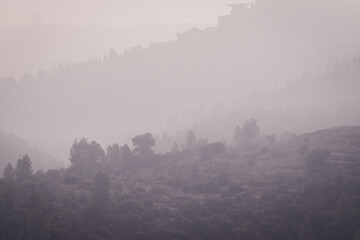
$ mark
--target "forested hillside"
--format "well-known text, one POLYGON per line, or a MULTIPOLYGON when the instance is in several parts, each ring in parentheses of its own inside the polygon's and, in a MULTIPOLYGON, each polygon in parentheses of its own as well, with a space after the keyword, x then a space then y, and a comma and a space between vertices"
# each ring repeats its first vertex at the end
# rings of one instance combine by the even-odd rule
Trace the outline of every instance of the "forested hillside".
MULTIPOLYGON (((313 75, 305 72, 301 77, 294 80, 289 80, 285 86, 281 89, 276 91, 254 91, 250 96, 249 104, 239 104, 229 111, 216 114, 195 123, 190 127, 201 136, 206 136, 212 139, 219 139, 220 135, 222 140, 231 141, 235 126, 250 116, 256 118, 261 126, 264 132, 271 133, 275 133, 280 137, 291 132, 297 134, 335 126, 350 125, 359 125, 360 121, 360 115, 358 108, 360 101, 359 97, 360 81, 360 54, 350 61, 339 63, 332 66, 326 73, 313 75)), ((174 135, 174 141, 178 141, 174 135)))
MULTIPOLYGON (((122 52, 112 48, 103 56, 39 71, 19 77, 0 77, 0 170, 4 174, 0 178, 0 240, 110 240, 114 239, 141 240, 360 240, 360 0, 258 0, 245 3, 228 4, 230 15, 218 17, 218 25, 201 30, 194 28, 176 35, 176 39, 147 46, 136 45, 122 52)), ((165 10, 145 1, 114 1, 84 0, 74 2, 73 16, 85 19, 103 13, 116 13, 115 5, 126 11, 125 19, 135 18, 129 7, 144 14, 165 10), (96 10, 99 5, 99 11, 79 13, 86 7, 96 10)), ((35 15, 36 46, 43 50, 50 47, 45 53, 55 57, 66 53, 67 45, 55 50, 44 38, 67 39, 63 34, 43 32, 40 15, 35 15)), ((71 15, 64 11, 71 1, 59 1, 55 8, 41 0, 27 6, 53 12, 64 18, 71 15)), ((1 59, 0 64, 19 56, 1 43, 13 41, 11 37, 2 37, 0 31, 0 59, 2 51, 10 56, 1 59)), ((1 5, 11 10, 21 2, 0 1, 1 5)), ((41 51, 35 48, 27 54, 41 58, 41 51)), ((19 40, 18 44, 31 43, 30 34, 19 40)), ((103 36, 90 37, 76 30, 76 34, 95 41, 103 36)), ((176 4, 174 13, 182 15, 185 8, 176 4)), ((112 42, 127 43, 125 39, 105 39, 112 42)), ((79 41, 84 50, 92 44, 90 40, 83 44, 79 41)), ((26 54, 20 50, 21 60, 26 61, 26 54)), ((60 27, 59 32, 74 28, 60 27)), ((70 37, 68 42, 76 45, 76 41, 70 37)), ((206 0, 196 3, 199 8, 206 0)), ((23 7, 24 13, 33 14, 23 7)), ((105 16, 118 20, 118 16, 105 16)), ((164 18, 170 12, 162 12, 164 18)))
MULTIPOLYGON (((40 71, 35 75, 27 74, 18 79, 7 78, 0 80, 0 128, 21 136, 62 159, 66 159, 65 152, 72 139, 88 136, 108 144, 115 141, 126 141, 132 136, 145 131, 160 133, 164 131, 172 132, 188 127, 196 121, 200 121, 214 115, 219 108, 222 113, 235 108, 241 109, 242 120, 255 116, 266 130, 273 132, 272 125, 279 133, 289 131, 299 132, 318 129, 321 124, 325 127, 358 123, 358 112, 343 111, 343 104, 347 105, 346 89, 358 89, 358 86, 339 81, 333 87, 333 82, 324 80, 324 88, 344 89, 341 95, 331 100, 333 104, 328 104, 326 94, 323 101, 314 104, 326 107, 332 106, 329 119, 322 114, 312 115, 313 121, 306 121, 306 127, 302 127, 303 119, 296 120, 296 114, 308 117, 313 111, 313 104, 301 103, 302 93, 279 93, 289 79, 293 81, 300 78, 303 72, 310 73, 309 83, 305 84, 306 91, 315 92, 319 91, 317 84, 310 83, 332 69, 337 61, 346 66, 353 64, 351 59, 359 53, 358 5, 354 2, 339 5, 335 0, 322 6, 308 1, 294 1, 291 5, 282 0, 273 5, 258 1, 257 6, 245 7, 241 4, 233 6, 232 15, 220 17, 218 26, 202 30, 194 29, 178 34, 176 40, 155 44, 145 48, 139 46, 120 53, 111 50, 105 58, 86 61, 79 63, 61 65, 48 71, 40 71), (278 107, 273 101, 281 96, 282 104, 289 102, 295 104, 278 107), (264 91, 271 92, 266 101, 261 101, 266 96, 253 94, 264 91), (311 20, 313 24, 305 24, 304 16, 311 20), (343 121, 333 120, 341 114, 343 121)), ((337 77, 337 79, 358 79, 358 71, 354 71, 337 77)), ((345 108, 351 108, 360 101, 355 95, 351 104, 345 108)), ((306 97, 308 101, 317 102, 317 98, 306 97)), ((219 135, 217 139, 227 138, 219 135)))
POLYGON ((0 51, 2 55, 0 59, 0 76, 14 76, 17 78, 21 76, 25 73, 30 73, 36 75, 37 72, 59 66, 59 64, 72 64, 85 61, 89 59, 100 59, 112 49, 113 51, 120 52, 137 45, 148 46, 153 42, 161 42, 168 41, 176 38, 176 33, 194 27, 190 24, 180 24, 168 26, 162 25, 154 25, 150 26, 144 24, 135 26, 84 26, 62 25, 40 25, 0 27, 0 51))
POLYGON ((1 224, 0 236, 5 239, 162 239, 267 239, 272 240, 313 239, 356 240, 359 236, 360 217, 359 206, 360 187, 359 183, 360 127, 342 127, 305 134, 281 141, 261 137, 258 127, 250 122, 245 123, 234 137, 234 144, 226 146, 222 143, 201 143, 191 131, 186 138, 185 145, 161 156, 153 152, 152 147, 156 144, 151 134, 138 135, 132 139, 133 148, 114 144, 104 151, 98 143, 84 139, 74 142, 70 151, 71 167, 61 170, 50 170, 45 173, 32 174, 30 156, 24 155, 14 167, 8 165, 0 182, 1 224))

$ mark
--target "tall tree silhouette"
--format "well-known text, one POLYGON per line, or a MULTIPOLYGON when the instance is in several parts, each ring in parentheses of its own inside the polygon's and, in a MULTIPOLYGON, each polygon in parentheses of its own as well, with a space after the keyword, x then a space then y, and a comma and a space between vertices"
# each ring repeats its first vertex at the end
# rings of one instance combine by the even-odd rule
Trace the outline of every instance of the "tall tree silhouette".
POLYGON ((79 142, 76 139, 70 150, 70 155, 69 159, 72 164, 72 171, 80 177, 92 177, 95 172, 97 171, 98 163, 102 162, 105 156, 105 152, 97 142, 93 141, 89 143, 86 138, 82 138, 79 142))
POLYGON ((24 156, 17 161, 17 166, 16 164, 15 172, 16 180, 21 181, 22 181, 31 177, 33 173, 32 164, 32 162, 30 158, 26 153, 24 156))
POLYGON ((254 144, 258 138, 260 134, 260 129, 257 124, 257 121, 254 119, 249 119, 251 120, 246 120, 243 126, 243 129, 238 126, 236 127, 233 139, 234 143, 237 147, 248 147, 254 144))
POLYGON ((139 135, 137 136, 132 139, 133 144, 135 147, 134 152, 139 155, 142 156, 146 156, 154 154, 153 153, 153 149, 152 151, 151 147, 155 146, 155 141, 151 133, 145 133, 147 134, 139 135))
POLYGON ((13 166, 9 163, 8 163, 5 168, 4 171, 3 176, 4 174, 4 179, 8 181, 10 181, 14 180, 15 174, 13 166))

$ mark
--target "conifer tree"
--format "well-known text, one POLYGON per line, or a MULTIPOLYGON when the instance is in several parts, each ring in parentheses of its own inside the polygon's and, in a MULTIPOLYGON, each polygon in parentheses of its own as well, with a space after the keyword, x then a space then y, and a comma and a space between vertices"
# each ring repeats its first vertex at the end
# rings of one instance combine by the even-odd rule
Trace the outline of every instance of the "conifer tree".
POLYGON ((3 176, 4 174, 4 178, 6 181, 10 181, 14 180, 15 174, 14 175, 14 170, 13 166, 9 163, 8 163, 5 168, 4 171, 3 176))
POLYGON ((30 157, 26 154, 21 158, 19 159, 16 166, 15 171, 16 180, 21 181, 22 181, 31 177, 33 173, 32 164, 30 157))

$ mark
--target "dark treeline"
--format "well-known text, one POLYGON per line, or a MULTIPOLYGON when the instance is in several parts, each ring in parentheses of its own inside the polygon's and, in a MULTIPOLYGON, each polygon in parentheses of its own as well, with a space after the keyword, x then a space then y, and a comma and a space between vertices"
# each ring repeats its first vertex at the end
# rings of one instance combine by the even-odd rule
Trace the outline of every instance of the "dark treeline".
POLYGON ((250 120, 235 129, 232 144, 207 143, 197 137, 192 131, 188 132, 183 146, 174 145, 173 150, 165 154, 156 154, 152 149, 156 143, 150 132, 132 138, 132 146, 113 144, 104 149, 96 142, 83 138, 74 142, 70 150, 71 167, 64 169, 33 173, 31 156, 23 155, 14 167, 9 163, 4 170, 4 178, 0 180, 0 239, 185 239, 240 239, 253 240, 332 239, 357 240, 359 236, 360 218, 359 151, 360 127, 342 127, 296 136, 279 142, 272 136, 262 136, 255 120, 250 120))

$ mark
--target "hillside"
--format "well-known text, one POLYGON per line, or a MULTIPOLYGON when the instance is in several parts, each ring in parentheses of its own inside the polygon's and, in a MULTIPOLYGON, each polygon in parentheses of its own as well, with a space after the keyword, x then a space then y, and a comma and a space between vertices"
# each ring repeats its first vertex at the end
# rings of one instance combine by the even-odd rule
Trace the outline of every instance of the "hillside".
POLYGON ((58 171, 49 170, 46 174, 38 174, 24 180, 6 178, 0 181, 1 199, 6 199, 6 204, 13 204, 11 209, 1 212, 1 224, 12 228, 2 228, 1 237, 31 237, 39 239, 216 239, 267 239, 271 240, 288 239, 337 239, 352 240, 357 235, 360 222, 359 192, 360 127, 340 127, 294 136, 288 140, 274 141, 262 141, 247 147, 228 146, 226 150, 220 147, 220 143, 204 145, 192 148, 190 144, 181 151, 177 150, 163 155, 157 155, 146 149, 152 144, 151 134, 140 135, 132 139, 135 147, 132 151, 124 146, 119 148, 113 145, 107 149, 106 154, 96 142, 89 142, 84 139, 73 144, 70 158, 73 164, 69 169, 58 171))
MULTIPOLYGON (((360 103, 359 93, 360 85, 360 56, 356 56, 353 60, 341 63, 335 65, 325 73, 314 75, 304 73, 302 77, 288 82, 281 90, 267 91, 255 91, 250 94, 249 101, 245 104, 240 102, 232 108, 224 110, 222 104, 214 109, 214 113, 191 124, 189 128, 193 130, 198 136, 205 136, 214 141, 220 141, 231 142, 233 137, 235 127, 240 123, 246 120, 250 116, 256 119, 261 127, 263 133, 274 133, 280 138, 290 133, 300 134, 306 132, 311 132, 320 129, 346 125, 351 126, 360 124, 360 112, 357 110, 360 103)), ((161 152, 166 152, 170 150, 173 142, 182 143, 185 135, 185 131, 177 131, 173 133, 164 133, 161 135, 156 135, 157 143, 156 149, 161 152)))
MULTIPOLYGON (((265 143, 253 147, 244 151, 239 151, 231 147, 224 155, 216 156, 207 160, 203 160, 201 153, 194 153, 189 155, 175 154, 165 154, 163 160, 151 168, 133 172, 123 171, 120 173, 128 177, 130 182, 142 181, 141 187, 148 189, 154 186, 153 179, 159 179, 170 182, 176 179, 185 184, 191 184, 196 185, 195 182, 210 181, 216 182, 218 177, 222 173, 226 173, 230 183, 239 183, 244 188, 248 190, 270 189, 283 184, 297 191, 301 190, 305 183, 315 181, 319 183, 327 183, 337 175, 345 179, 355 177, 354 173, 358 170, 358 162, 360 155, 360 127, 340 127, 291 137, 290 139, 284 140, 280 140, 274 143, 265 143), (304 157, 314 149, 328 149, 331 153, 324 164, 319 169, 315 166, 313 167, 320 172, 307 171, 312 169, 307 167, 304 161, 304 157), (190 175, 197 171, 198 179, 192 179, 190 175), (166 159, 169 155, 171 159, 166 159), (316 173, 325 173, 320 175, 316 173)), ((165 193, 169 198, 169 192, 165 193)), ((184 190, 180 188, 180 193, 184 190)))
POLYGON ((33 166, 34 170, 45 170, 64 167, 61 163, 53 157, 44 153, 37 148, 33 146, 23 139, 12 134, 8 134, 0 131, 0 169, 4 169, 7 163, 11 163, 14 167, 17 161, 22 155, 26 153, 32 156, 33 160, 33 166))
POLYGON ((147 25, 129 26, 115 26, 111 27, 101 26, 80 26, 62 25, 20 26, 4 27, 0 28, 0 51, 2 54, 0 58, 0 77, 13 76, 17 78, 21 77, 25 73, 29 73, 33 75, 40 71, 50 69, 59 66, 59 64, 71 64, 86 61, 89 59, 100 59, 112 49, 117 52, 122 52, 134 46, 147 46, 151 43, 168 41, 176 37, 176 33, 193 27, 193 25, 187 24, 177 24, 179 25, 165 26, 158 25, 152 26, 147 25))
MULTIPOLYGON (((297 119, 293 112, 308 119, 313 111, 312 106, 301 104, 302 93, 296 93, 299 100, 292 106, 279 106, 272 101, 280 95, 277 89, 283 89, 289 79, 299 79, 303 72, 309 72, 314 77, 325 74, 337 62, 350 64, 352 58, 358 55, 360 49, 359 38, 359 6, 354 2, 338 6, 326 5, 321 11, 307 1, 311 8, 296 1, 300 6, 295 7, 283 0, 277 4, 268 6, 260 1, 258 7, 246 8, 241 5, 235 7, 229 16, 220 17, 218 26, 203 30, 193 29, 178 34, 176 40, 152 44, 148 47, 137 46, 120 53, 111 50, 105 57, 72 64, 66 64, 32 75, 26 74, 18 79, 7 78, 0 81, 0 125, 2 129, 22 136, 46 151, 62 159, 66 159, 65 153, 68 145, 76 138, 87 136, 108 144, 118 141, 126 141, 130 137, 140 132, 149 131, 159 133, 165 131, 172 132, 215 114, 216 109, 226 110, 236 108, 241 109, 238 114, 244 117, 236 122, 252 117, 262 120, 261 125, 270 132, 301 132, 347 124, 351 125, 358 124, 358 115, 357 111, 340 113, 343 109, 346 91, 337 98, 329 118, 315 110, 318 114, 306 129, 302 127, 303 118, 297 119), (263 91, 271 93, 266 101, 260 101, 264 96, 252 94, 263 91), (309 14, 314 24, 306 24, 302 19, 309 14), (342 14, 351 10, 355 13, 346 16, 342 14), (292 12, 292 19, 288 18, 286 12, 292 12), (331 120, 338 116, 343 116, 335 121, 331 120), (252 110, 261 109, 260 113, 252 110)), ((334 88, 359 90, 358 85, 347 85, 340 81, 334 88)), ((285 93, 280 100, 282 104, 292 101, 293 94, 285 93)), ((309 82, 309 91, 318 91, 317 86, 312 86, 309 82)), ((327 102, 321 102, 320 108, 329 108, 327 102)), ((344 72, 338 79, 348 78, 344 72)), ((352 76, 358 79, 358 71, 352 76)), ((360 100, 355 97, 355 105, 360 100)), ((307 100, 312 101, 313 94, 307 100)), ((329 99, 327 94, 324 99, 329 99)))

